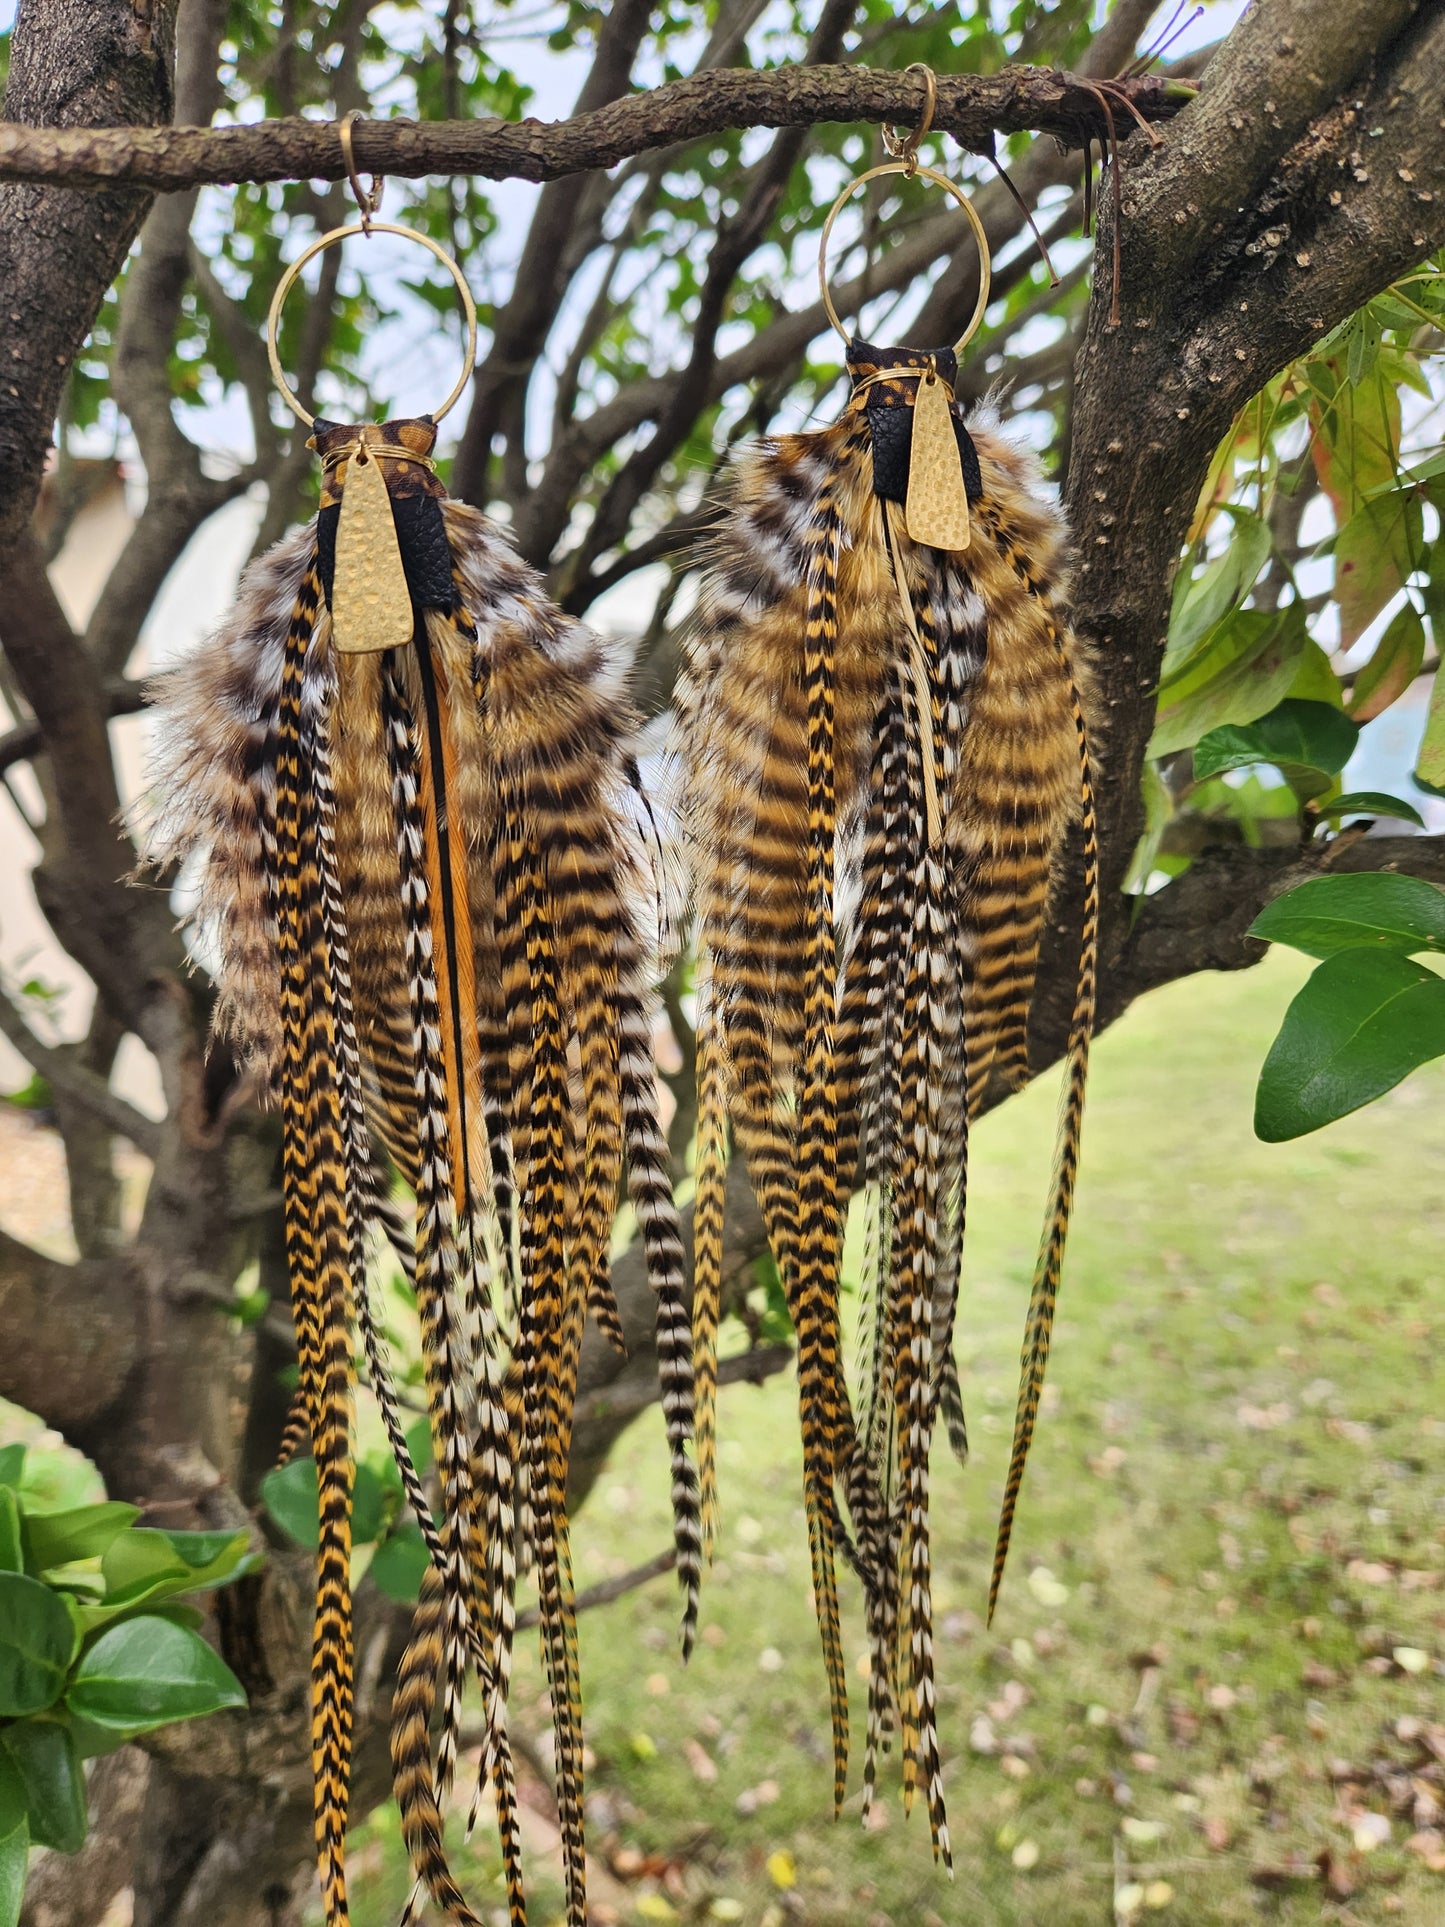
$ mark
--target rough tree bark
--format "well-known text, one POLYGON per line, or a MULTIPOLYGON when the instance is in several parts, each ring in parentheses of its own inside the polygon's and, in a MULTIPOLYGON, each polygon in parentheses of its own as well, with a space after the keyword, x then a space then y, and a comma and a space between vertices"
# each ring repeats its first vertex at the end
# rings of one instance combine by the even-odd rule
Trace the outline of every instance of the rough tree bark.
MULTIPOLYGON (((1154 147, 1137 135, 1123 152, 1120 323, 1111 324, 1108 268, 1098 274, 1076 377, 1071 456, 1064 494, 1079 557, 1074 599, 1079 627, 1096 645, 1104 727, 1098 746, 1103 902, 1101 983, 1107 1016, 1126 1007, 1136 954, 1175 913, 1172 887, 1137 909, 1121 888, 1143 824, 1141 782, 1175 569, 1211 455, 1241 406, 1313 342, 1445 241, 1445 11, 1419 0, 1388 0, 1344 18, 1307 0, 1277 0, 1249 11, 1207 70, 1199 99, 1154 147)), ((1222 951, 1214 918, 1200 920, 1201 967, 1245 966, 1262 952, 1242 937, 1250 917, 1284 881, 1242 850, 1212 867, 1219 923, 1240 917, 1238 943, 1222 951)), ((1068 1030, 1068 969, 1079 904, 1065 891, 1057 904, 1030 1042, 1036 1068, 1058 1056, 1068 1030)), ((1112 203, 1105 195, 1096 259, 1107 264, 1112 243, 1112 203)), ((1405 866, 1432 860, 1420 847, 1395 859, 1405 866)), ((1304 866, 1333 860, 1321 850, 1301 857, 1304 866)))
MULTIPOLYGON (((105 722, 127 696, 114 685, 156 582, 215 498, 176 430, 144 341, 165 326, 188 270, 184 192, 203 180, 338 177, 334 134, 305 120, 221 131, 170 129, 172 12, 161 0, 101 0, 80 18, 61 0, 22 0, 5 113, 42 130, 0 128, 0 188, 0 292, 8 357, 0 371, 0 640, 29 709, 0 760, 47 750, 52 804, 36 891, 60 938, 95 979, 103 1011, 88 1047, 56 1052, 43 1068, 80 1114, 134 1138, 156 1161, 139 1238, 127 1249, 102 1237, 70 1268, 0 1239, 0 1392, 42 1413, 95 1458, 116 1496, 188 1505, 168 1519, 227 1526, 245 1518, 282 1416, 273 1376, 286 1348, 272 1321, 244 1340, 216 1313, 261 1225, 263 1276, 280 1276, 273 1220, 257 1210, 273 1187, 272 1142, 221 1058, 203 1059, 204 999, 185 979, 163 899, 119 886, 135 855, 119 827, 105 722), (49 592, 29 521, 64 377, 141 222, 153 186, 178 191, 151 222, 127 293, 118 376, 159 504, 89 637, 76 636, 49 592), (151 1127, 109 1092, 101 1069, 120 1029, 139 1033, 161 1063, 169 1117, 151 1127), (254 1394, 239 1436, 230 1400, 249 1378, 254 1394)), ((1261 904, 1317 866, 1400 867, 1445 881, 1445 850, 1432 838, 1211 854, 1132 916, 1119 888, 1139 830, 1139 785, 1174 569, 1208 456, 1240 405, 1306 345, 1445 239, 1445 20, 1438 6, 1394 0, 1351 12, 1303 0, 1267 0, 1246 17, 1208 68, 1202 95, 1152 144, 1139 133, 1123 149, 1120 323, 1110 322, 1112 216, 1104 196, 1099 277, 1079 364, 1066 495, 1079 546, 1076 617, 1097 646, 1107 721, 1099 752, 1106 894, 1103 1016, 1112 1020, 1142 991, 1196 970, 1251 962, 1247 925, 1261 904)), ((291 1927, 306 1888, 310 1838, 305 1702, 310 1562, 276 1547, 265 1573, 219 1595, 214 1634, 251 1693, 251 1712, 158 1736, 148 1755, 128 1750, 95 1774, 96 1833, 77 1863, 53 1857, 37 1871, 30 1906, 37 1927, 93 1927, 120 1886, 135 1888, 137 1927, 291 1927)), ((573 122, 362 128, 357 157, 393 172, 462 169, 559 183, 544 207, 591 219, 577 172, 724 126, 800 127, 834 117, 910 120, 917 81, 823 64, 778 75, 712 71, 645 96, 626 93, 641 10, 619 7, 573 122)), ((651 1395, 650 1308, 640 1267, 625 1256, 615 1274, 633 1356, 625 1370, 588 1334, 573 1486, 583 1494, 617 1434, 651 1395)), ((1074 138, 1098 120, 1090 94, 1058 75, 941 76, 938 122, 969 146, 1014 125, 1074 138)), ((639 382, 559 439, 516 524, 527 553, 549 560, 578 478, 610 441, 663 417, 672 387, 639 382)), ((1077 906, 1066 890, 1056 909, 1033 1043, 1038 1067, 1055 1057, 1065 1030, 1077 906)), ((703 399, 760 373, 819 331, 813 310, 773 323, 768 339, 699 365, 703 399)), ((394 1666, 401 1617, 363 1587, 358 1645, 373 1683, 394 1666)), ((357 1813, 385 1791, 382 1709, 375 1697, 358 1709, 357 1813)), ((925 226, 889 259, 898 286, 952 246, 951 219, 925 226)), ((940 276, 927 312, 940 339, 973 298, 967 267, 940 276)), ((1151 10, 1127 0, 1091 71, 1117 71, 1151 10)), ((182 49, 214 48, 224 11, 212 0, 182 0, 182 49)), ((196 56, 176 79, 181 116, 207 118, 215 69, 196 56)), ((739 1175, 729 1218, 738 1268, 761 1248, 761 1231, 739 1175)), ((265 376, 241 327, 233 335, 266 461, 265 376)), ((1176 109, 1167 81, 1133 87, 1145 113, 1176 109)), ((482 382, 473 438, 481 471, 493 423, 482 382)), ((556 288, 528 284, 522 307, 541 328, 556 288)), ((1042 145, 1025 165, 1031 190, 1061 175, 1042 145)))

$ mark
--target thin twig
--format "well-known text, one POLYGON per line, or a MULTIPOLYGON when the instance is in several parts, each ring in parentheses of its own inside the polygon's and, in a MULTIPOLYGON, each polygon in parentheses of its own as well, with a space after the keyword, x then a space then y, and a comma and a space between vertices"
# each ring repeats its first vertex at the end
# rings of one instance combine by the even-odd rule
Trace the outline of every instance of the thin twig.
MULTIPOLYGON (((575 1611, 581 1612, 610 1603, 673 1569, 676 1556, 674 1548, 668 1547, 641 1565, 613 1578, 585 1589, 575 1596, 575 1611)), ((516 1626, 519 1631, 536 1626, 539 1622, 538 1608, 527 1607, 517 1615, 516 1626)))

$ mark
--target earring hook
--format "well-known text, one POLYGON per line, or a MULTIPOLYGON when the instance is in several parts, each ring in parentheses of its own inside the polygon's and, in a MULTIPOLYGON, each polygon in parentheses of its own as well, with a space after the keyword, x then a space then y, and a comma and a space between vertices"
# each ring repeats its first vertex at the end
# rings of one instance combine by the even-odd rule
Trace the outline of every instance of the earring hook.
POLYGON ((937 98, 936 77, 930 66, 922 62, 913 62, 904 70, 905 74, 916 72, 922 75, 925 86, 925 99, 920 117, 911 134, 901 137, 884 125, 881 131, 884 149, 890 158, 905 163, 905 173, 911 178, 919 166, 918 156, 921 143, 932 127, 937 98))
POLYGON ((340 143, 350 185, 360 210, 362 234, 370 235, 373 219, 379 208, 384 187, 384 175, 373 173, 369 192, 362 186, 354 154, 353 137, 353 124, 367 117, 359 110, 353 109, 348 112, 338 125, 340 143))

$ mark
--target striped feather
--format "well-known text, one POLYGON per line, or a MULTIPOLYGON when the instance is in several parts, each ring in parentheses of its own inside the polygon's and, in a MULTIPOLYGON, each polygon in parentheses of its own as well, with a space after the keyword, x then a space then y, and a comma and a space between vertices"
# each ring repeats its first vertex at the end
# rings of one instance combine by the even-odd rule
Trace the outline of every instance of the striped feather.
MULTIPOLYGON (((684 1263, 653 1065, 655 954, 662 923, 656 827, 642 793, 623 663, 593 633, 557 612, 503 538, 474 510, 425 502, 451 553, 450 600, 418 612, 412 643, 387 653, 336 653, 317 575, 327 523, 289 537, 247 575, 226 630, 161 686, 168 724, 149 848, 194 890, 195 947, 217 974, 219 1019, 282 1113, 286 1230, 302 1383, 300 1413, 317 1459, 322 1511, 314 1698, 318 1842, 329 1927, 345 1923, 344 1834, 350 1719, 348 1540, 353 1318, 387 1436, 432 1557, 394 1705, 393 1756, 404 1834, 424 1891, 454 1920, 472 1920, 447 1861, 442 1811, 455 1764, 464 1674, 475 1668, 484 1707, 482 1774, 494 1789, 512 1922, 525 1921, 518 1807, 507 1715, 519 1574, 536 1572, 555 1709, 572 1927, 585 1913, 580 1692, 566 1513, 566 1479, 583 1326, 588 1310, 614 1344, 622 1340, 607 1258, 625 1170, 656 1297, 660 1383, 671 1466, 685 1649, 696 1631, 702 1528, 692 1447, 693 1366, 684 1263), (415 1283, 438 1494, 428 1494, 407 1447, 368 1263, 373 1227, 382 1226, 415 1283), (415 1195, 414 1227, 397 1222, 392 1173, 415 1195)), ((378 462, 394 500, 436 497, 430 423, 347 429, 318 424, 325 516, 338 508, 358 440, 390 453, 378 462)))
MULTIPOLYGON (((896 1715, 901 1725, 905 1790, 924 1789, 936 1851, 948 1857, 933 1667, 927 1464, 940 1414, 960 1456, 968 1446, 953 1341, 963 1263, 969 1119, 993 1086, 1010 1089, 1027 1075, 1026 1028, 1053 865, 1077 803, 1084 709, 1071 693, 1082 673, 1073 637, 1046 613, 1062 593, 1063 533, 1030 465, 983 410, 970 423, 982 485, 972 546, 956 556, 912 544, 899 509, 874 494, 873 422, 912 404, 924 358, 859 349, 855 376, 882 369, 829 430, 767 441, 739 461, 713 544, 675 698, 673 761, 697 915, 701 1095, 694 1267, 700 1287, 699 1367, 709 1372, 721 1241, 722 1107, 746 1160, 796 1327, 814 1589, 829 1671, 839 1797, 846 1747, 832 1577, 818 1521, 837 1520, 835 1486, 848 1500, 870 1635, 865 1804, 896 1715), (844 1207, 858 1181, 871 1192, 860 1421, 855 1425, 836 1345, 836 1309, 844 1207)), ((1083 1071, 1074 1049, 1053 1202, 1029 1323, 1009 1510, 1035 1421, 1071 1191, 1083 1071)), ((710 1381, 705 1516, 713 1520, 710 1381)))

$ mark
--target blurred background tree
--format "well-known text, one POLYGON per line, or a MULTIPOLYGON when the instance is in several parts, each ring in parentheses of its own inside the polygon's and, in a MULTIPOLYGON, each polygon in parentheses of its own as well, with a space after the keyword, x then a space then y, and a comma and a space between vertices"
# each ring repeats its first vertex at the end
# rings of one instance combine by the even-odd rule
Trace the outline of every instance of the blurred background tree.
MULTIPOLYGON (((1157 16, 1154 0, 901 8, 886 0, 617 5, 105 0, 79 25, 60 0, 24 0, 6 48, 8 120, 76 126, 315 118, 548 119, 708 70, 803 63, 988 75, 1017 60, 1108 79, 1162 38, 1159 71, 1203 83, 1197 104, 1151 132, 1114 101, 1121 149, 1097 186, 1099 244, 1087 240, 1079 144, 1012 134, 998 148, 1061 273, 1051 287, 1015 199, 986 160, 934 135, 925 153, 970 183, 995 254, 994 296, 960 393, 993 403, 1040 452, 1077 532, 1076 621, 1100 652, 1105 1021, 1158 984, 1258 959, 1246 930, 1264 903, 1327 868, 1445 877, 1445 846, 1407 826, 1435 808, 1409 770, 1445 790, 1445 725, 1426 720, 1445 610, 1438 354, 1445 300, 1433 263, 1445 239, 1445 18, 1420 0, 1384 0, 1356 14, 1295 0, 1157 16)), ((282 264, 352 211, 345 182, 309 181, 172 191, 0 184, 0 688, 12 716, 0 763, 48 940, 87 984, 56 1022, 49 980, 11 952, 0 1027, 28 1069, 15 1079, 63 1144, 73 1248, 66 1259, 0 1235, 1 1393, 92 1458, 110 1491, 182 1526, 232 1529, 256 1513, 288 1405, 290 1350, 271 1131, 223 1053, 205 1057, 206 982, 187 973, 166 893, 123 886, 135 858, 122 813, 135 797, 141 677, 225 603, 236 564, 311 510, 313 464, 270 390, 260 326, 282 264), (114 552, 101 568, 98 510, 126 486, 114 552), (98 580, 63 604, 50 582, 87 565, 98 580)), ((442 467, 452 491, 497 515, 566 607, 636 639, 635 693, 649 717, 664 718, 715 480, 741 437, 829 418, 844 389, 812 278, 821 216, 848 175, 879 157, 877 128, 840 123, 714 134, 534 187, 469 177, 390 182, 384 215, 421 226, 456 253, 477 291, 484 345, 466 420, 442 467)), ((304 1697, 310 1578, 295 1490, 269 1488, 270 1561, 217 1595, 209 1630, 249 1695, 249 1710, 124 1749, 93 1775, 91 1846, 37 1873, 35 1919, 92 1927, 124 1889, 144 1927, 294 1921, 306 1895, 310 1827, 304 1697)), ((288 317, 284 354, 311 406, 359 416, 420 410, 445 390, 459 345, 448 283, 380 239, 327 255, 288 317)), ((955 212, 917 186, 888 180, 839 228, 838 303, 872 339, 951 340, 974 305, 977 263, 955 212)), ((625 1368, 588 1339, 574 1469, 576 1504, 652 1391, 645 1287, 624 1250, 616 1274, 633 1353, 625 1368)), ((741 1175, 733 1185, 735 1377, 762 1377, 787 1361, 786 1329, 753 1268, 764 1243, 741 1175)), ((380 1476, 364 1533, 380 1545, 359 1608, 369 1679, 387 1680, 415 1571, 380 1476)), ((1056 1057, 1066 1026, 1077 904, 1060 889, 1032 1045, 1038 1069, 1056 1057)), ((673 1150, 686 1185, 692 1064, 686 961, 667 987, 673 1150)), ((361 1702, 356 1813, 385 1795, 385 1690, 361 1702)))

